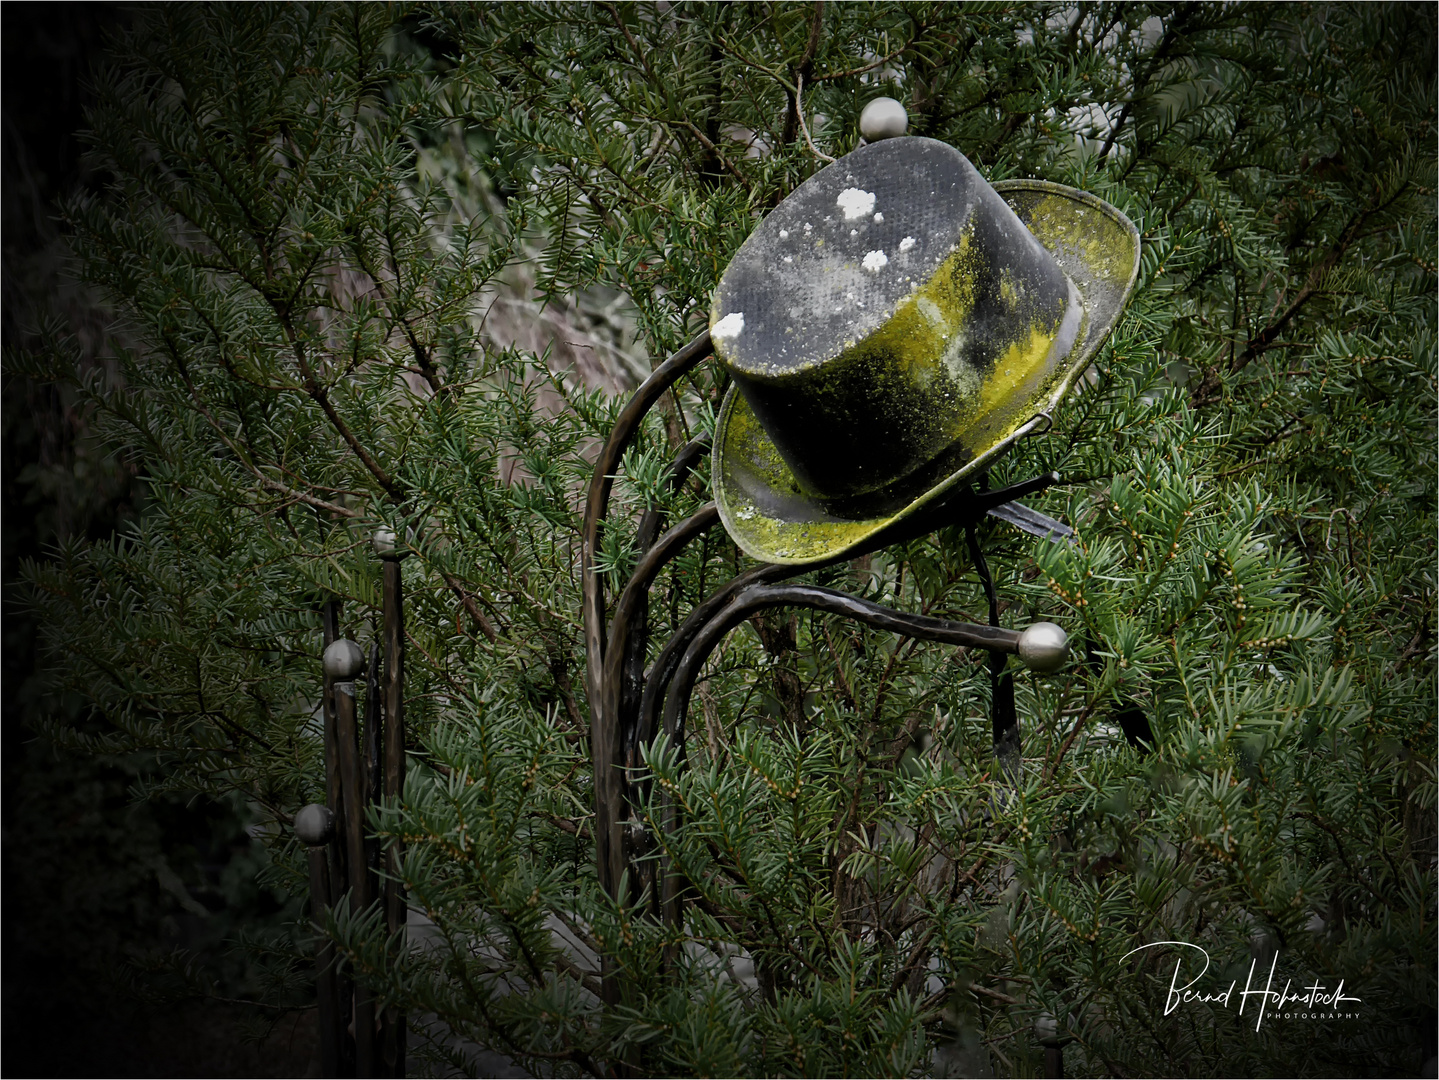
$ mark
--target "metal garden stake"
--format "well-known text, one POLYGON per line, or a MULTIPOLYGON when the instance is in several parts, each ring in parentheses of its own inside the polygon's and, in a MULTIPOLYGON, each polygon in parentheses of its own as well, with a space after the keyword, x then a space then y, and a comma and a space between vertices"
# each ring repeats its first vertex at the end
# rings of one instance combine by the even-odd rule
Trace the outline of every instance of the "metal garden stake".
MULTIPOLYGON (((364 655, 359 645, 342 637, 327 647, 323 657, 325 673, 332 680, 340 770, 346 811, 343 823, 351 912, 358 914, 368 906, 370 879, 365 850, 362 788, 354 679, 364 667, 364 655)), ((363 1077, 374 1076, 374 1004, 369 992, 357 983, 355 987, 353 1020, 356 1074, 363 1077)))
MULTIPOLYGON (((310 848, 310 883, 313 915, 319 923, 325 910, 348 888, 351 913, 359 913, 379 899, 390 939, 402 945, 408 905, 398 878, 402 848, 395 842, 382 852, 364 836, 365 807, 380 799, 399 799, 405 776, 403 595, 400 562, 408 552, 396 543, 395 531, 381 526, 371 540, 383 567, 383 678, 380 671, 378 642, 372 646, 368 667, 362 756, 354 680, 367 665, 359 644, 339 636, 340 601, 328 601, 323 608, 326 795, 329 805, 311 804, 295 815, 295 832, 310 848)), ((333 946, 322 943, 316 963, 323 1075, 405 1076, 405 1016, 394 1008, 386 1008, 377 1020, 372 996, 335 972, 333 946)))
MULTIPOLYGON (((326 792, 330 807, 311 803, 295 816, 296 835, 310 847, 310 885, 315 921, 348 888, 351 913, 360 913, 379 899, 390 939, 402 947, 408 907, 399 879, 401 848, 396 842, 380 853, 364 836, 365 807, 378 799, 399 799, 405 775, 403 594, 400 563, 407 552, 397 544, 394 531, 382 526, 373 536, 373 547, 383 564, 383 679, 379 667, 379 642, 372 647, 368 668, 363 757, 358 726, 354 679, 367 667, 360 645, 339 636, 339 600, 328 601, 323 611, 326 792)), ((321 945, 316 964, 323 1075, 405 1076, 405 1016, 389 1007, 377 1019, 371 994, 336 974, 333 947, 327 942, 321 945)))
MULTIPOLYGON (((331 903, 328 866, 325 849, 334 837, 335 815, 323 804, 308 804, 297 813, 294 820, 296 835, 309 847, 308 856, 312 919, 318 924, 331 903)), ((328 940, 323 940, 317 953, 316 969, 318 1021, 321 1055, 321 1075, 329 1077, 338 1076, 340 1068, 340 1036, 339 1009, 333 946, 328 940)))
MULTIPOLYGON (((383 783, 382 794, 387 800, 399 798, 403 790, 405 771, 404 700, 404 633, 401 561, 408 552, 397 544, 394 530, 380 527, 374 534, 373 547, 383 564, 383 630, 385 663, 383 681, 383 733, 382 737, 383 783)), ((399 864, 403 849, 396 840, 389 846, 383 863, 384 875, 382 898, 387 930, 393 940, 399 940, 407 919, 406 897, 399 881, 399 864)), ((386 1075, 401 1077, 405 1075, 405 1019, 395 1008, 387 1008, 381 1017, 379 1036, 379 1056, 386 1075)))
MULTIPOLYGON (((997 602, 977 543, 973 561, 992 602, 988 627, 900 612, 829 589, 782 581, 951 526, 971 528, 988 513, 1041 537, 1065 538, 1071 530, 1015 501, 1060 481, 1053 472, 998 491, 987 491, 987 469, 1021 437, 1050 429, 1052 411, 1091 362, 1124 308, 1138 271, 1139 233, 1122 213, 1090 194, 1041 180, 989 184, 957 150, 931 139, 906 137, 903 107, 884 98, 869 104, 860 123, 867 143, 810 177, 759 224, 725 270, 714 293, 709 328, 654 370, 625 406, 599 456, 587 498, 582 551, 583 609, 594 776, 596 857, 601 885, 621 903, 649 896, 653 911, 678 925, 683 882, 644 856, 653 843, 638 819, 640 750, 662 730, 683 758, 685 715, 702 664, 728 631, 766 607, 808 607, 908 636, 989 650, 995 658, 994 749, 1007 775, 1018 776, 1020 744, 1009 676, 1000 674, 1005 654, 1016 654, 1031 671, 1054 671, 1067 659, 1067 635, 1053 623, 1037 623, 1021 632, 999 628, 997 602), (670 485, 678 490, 703 454, 712 453, 713 502, 661 535, 662 515, 651 509, 639 525, 640 559, 607 624, 603 580, 595 565, 614 476, 646 413, 684 374, 712 355, 732 380, 712 436, 689 443, 671 464, 670 485), (667 561, 717 522, 758 565, 730 580, 692 610, 646 671, 648 590, 667 561)), ((617 975, 607 967, 602 989, 607 1002, 619 1000, 617 975)))
MULTIPOLYGON (((343 823, 346 817, 345 790, 346 784, 341 766, 340 741, 337 734, 334 680, 323 664, 324 755, 326 774, 326 802, 334 817, 327 847, 329 874, 326 896, 328 905, 345 890, 348 874, 343 823)), ((334 977, 337 1009, 334 1019, 333 1037, 338 1055, 336 1076, 352 1074, 354 1069, 354 1040, 348 1033, 352 1019, 354 997, 351 979, 337 972, 334 977)), ((339 599, 329 599, 322 607, 323 644, 326 651, 340 638, 339 627, 343 607, 339 599)))

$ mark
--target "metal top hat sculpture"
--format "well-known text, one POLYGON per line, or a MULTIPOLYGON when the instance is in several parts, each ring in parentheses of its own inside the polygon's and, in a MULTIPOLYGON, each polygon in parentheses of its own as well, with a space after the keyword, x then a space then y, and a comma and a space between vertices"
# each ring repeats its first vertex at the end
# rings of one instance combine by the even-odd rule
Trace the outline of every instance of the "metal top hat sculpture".
POLYGON ((728 266, 714 295, 711 335, 715 352, 733 378, 716 430, 715 496, 725 528, 746 553, 762 561, 801 564, 844 553, 897 520, 932 503, 986 466, 1042 419, 1088 363, 1117 318, 1136 269, 1138 233, 1118 211, 1078 191, 1030 182, 991 187, 959 152, 938 141, 906 136, 864 146, 807 180, 761 223, 728 266))
MULTIPOLYGON (((1052 473, 997 491, 975 490, 988 467, 1018 439, 1051 426, 1050 412, 1086 368, 1121 314, 1139 269, 1139 233, 1122 213, 1088 193, 1041 181, 987 182, 959 151, 931 139, 904 136, 903 110, 887 100, 861 127, 871 141, 812 176, 768 215, 735 255, 715 291, 709 329, 656 369, 623 410, 598 462, 587 500, 582 569, 600 882, 615 897, 629 902, 647 891, 671 919, 678 917, 676 882, 657 879, 634 813, 639 752, 662 729, 682 751, 685 714, 698 670, 725 633, 764 607, 809 606, 910 636, 990 650, 993 661, 995 750, 1011 775, 1019 760, 1012 685, 1001 673, 1006 654, 1016 653, 1031 670, 1055 670, 1068 656, 1064 630, 1044 622, 1020 632, 999 628, 997 602, 971 527, 988 512, 1043 536, 1070 531, 1014 501, 1059 481, 1052 473), (650 510, 639 528, 640 560, 605 629, 603 583, 594 563, 614 474, 644 415, 677 379, 713 353, 732 378, 714 434, 713 502, 660 537, 660 514, 650 510), (819 586, 777 584, 784 579, 949 526, 967 526, 972 557, 990 598, 990 626, 906 614, 819 586), (646 669, 647 592, 661 566, 718 520, 741 549, 761 563, 700 602, 646 669), (617 896, 627 873, 630 896, 617 896)), ((670 470, 677 488, 711 445, 703 437, 684 447, 670 470)))

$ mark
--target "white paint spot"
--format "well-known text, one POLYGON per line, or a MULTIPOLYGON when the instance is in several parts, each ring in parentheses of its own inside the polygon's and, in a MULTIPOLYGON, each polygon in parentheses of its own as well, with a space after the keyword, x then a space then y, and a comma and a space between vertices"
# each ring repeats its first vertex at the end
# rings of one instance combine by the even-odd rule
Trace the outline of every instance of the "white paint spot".
POLYGON ((874 223, 881 223, 884 221, 884 217, 882 213, 875 213, 873 219, 874 223))
POLYGON ((735 312, 725 316, 711 328, 711 337, 715 340, 725 340, 737 337, 742 331, 744 327, 744 316, 742 312, 735 312))
POLYGON ((899 251, 903 253, 908 251, 915 246, 916 240, 911 236, 907 236, 899 243, 899 251))
POLYGON ((851 187, 843 190, 837 198, 837 204, 844 213, 845 220, 851 220, 871 214, 874 210, 876 198, 875 194, 851 187))
POLYGON ((862 263, 864 269, 871 272, 877 272, 888 264, 888 258, 882 250, 875 250, 866 254, 862 263))
POLYGON ((787 265, 793 262, 793 256, 784 256, 783 260, 787 265))
POLYGON ((789 235, 788 230, 781 229, 779 233, 780 239, 788 239, 789 235))

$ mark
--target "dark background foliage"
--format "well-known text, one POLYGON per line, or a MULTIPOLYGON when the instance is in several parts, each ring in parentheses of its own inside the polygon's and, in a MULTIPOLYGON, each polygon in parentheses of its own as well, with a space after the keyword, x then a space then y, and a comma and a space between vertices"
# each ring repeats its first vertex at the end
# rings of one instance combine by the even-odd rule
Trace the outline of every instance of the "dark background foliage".
MULTIPOLYGON (((0 1071, 12 1076, 85 1076, 299 1075, 307 1068, 314 1035, 305 1013, 271 1029, 247 1007, 162 992, 142 975, 145 959, 180 947, 211 955, 237 929, 293 918, 294 902, 255 883, 260 858, 243 805, 173 797, 137 802, 131 789, 147 760, 101 760, 64 755, 37 738, 29 720, 53 712, 94 730, 85 701, 47 697, 36 678, 38 629, 32 616, 13 603, 20 559, 43 557, 49 545, 68 538, 104 539, 144 506, 144 484, 90 436, 83 407, 60 385, 8 375, 0 403, 0 492, 0 556, 6 585, 0 679, 0 811, 3 815, 3 1054, 0 1071)), ((102 181, 84 160, 81 139, 90 69, 128 14, 118 4, 13 4, 0 8, 3 73, 0 226, 3 230, 1 332, 6 348, 24 347, 46 312, 59 310, 87 342, 98 365, 109 318, 64 274, 54 200, 78 187, 95 190, 102 181)), ((233 970, 221 978, 232 989, 244 980, 233 970)))

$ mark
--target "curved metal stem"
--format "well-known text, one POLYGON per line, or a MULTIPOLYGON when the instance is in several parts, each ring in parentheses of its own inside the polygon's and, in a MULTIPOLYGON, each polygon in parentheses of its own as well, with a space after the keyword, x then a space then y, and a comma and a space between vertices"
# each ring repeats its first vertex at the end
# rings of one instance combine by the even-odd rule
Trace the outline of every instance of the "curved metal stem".
MULTIPOLYGON (((644 576, 646 586, 629 605, 622 599, 610 626, 609 641, 623 656, 619 683, 617 708, 613 715, 627 760, 640 704, 649 636, 648 631, 649 598, 647 588, 663 565, 663 561, 647 570, 642 562, 631 578, 644 576), (618 626, 621 609, 628 614, 627 626, 618 626)), ((711 436, 704 432, 684 446, 670 465, 668 485, 671 494, 677 494, 701 459, 710 452, 711 436)), ((646 555, 654 545, 665 516, 661 507, 653 506, 644 514, 636 535, 636 548, 646 555)), ((609 678, 605 676, 604 694, 612 701, 615 696, 609 678)), ((677 546, 665 559, 671 558, 679 551, 677 546)), ((605 670, 610 668, 607 654, 605 670)))
POLYGON ((1016 631, 902 612, 830 589, 802 584, 782 585, 754 585, 745 589, 701 630, 687 648, 675 672, 663 713, 664 731, 682 749, 682 724, 700 668, 725 635, 755 612, 772 607, 789 606, 807 607, 849 618, 878 629, 889 630, 905 636, 1002 653, 1017 653, 1020 634, 1016 631))
POLYGON ((597 686, 605 645, 603 622, 604 597, 602 580, 594 570, 594 559, 603 531, 609 497, 620 461, 648 411, 675 382, 711 353, 710 335, 707 329, 655 369, 633 395, 622 411, 597 461, 587 495, 581 550, 582 605, 586 634, 587 682, 590 687, 597 686))
POLYGON ((870 542, 837 558, 803 566, 764 564, 737 576, 693 610, 668 641, 646 675, 638 713, 625 742, 625 761, 630 770, 638 767, 638 747, 651 741, 659 729, 659 720, 669 686, 684 651, 709 620, 747 586, 776 581, 850 561, 887 546, 921 536, 945 526, 970 524, 999 506, 1058 484, 1059 474, 1051 472, 993 492, 975 493, 964 489, 946 501, 871 538, 870 542))
MULTIPOLYGON (((668 471, 667 486, 672 494, 677 494, 701 459, 710 452, 712 440, 710 433, 701 433, 685 445, 672 461, 668 471)), ((636 534, 636 547, 642 553, 648 551, 655 541, 664 518, 664 513, 659 507, 653 506, 644 514, 636 534)))
MULTIPOLYGON (((757 611, 778 606, 802 606, 832 613, 906 636, 989 650, 995 654, 1018 652, 1020 633, 1012 630, 953 621, 902 612, 823 587, 800 584, 778 585, 743 583, 737 579, 691 614, 698 614, 703 607, 713 612, 689 639, 672 677, 663 715, 663 731, 683 762, 685 756, 683 726, 695 682, 702 666, 727 633, 757 611), (723 598, 731 598, 724 604, 710 603, 723 598)), ((659 915, 672 926, 680 924, 682 880, 667 870, 658 879, 659 915)), ((672 832, 676 824, 673 801, 665 797, 658 809, 666 833, 672 832)), ((646 701, 661 694, 664 680, 654 677, 646 688, 646 701)), ((751 583, 766 572, 795 571, 792 567, 765 566, 751 572, 751 583)), ((677 633, 667 649, 681 636, 677 633)))
POLYGON ((639 765, 639 747, 651 741, 659 729, 659 719, 665 700, 665 695, 682 655, 696 634, 743 589, 757 584, 779 580, 812 569, 776 564, 763 564, 738 575, 694 608, 667 642, 647 674, 638 714, 626 747, 626 763, 631 770, 639 765))
POLYGON ((616 471, 645 414, 668 388, 711 353, 710 334, 706 330, 658 367, 627 402, 599 456, 587 495, 581 551, 582 605, 586 652, 586 690, 591 712, 591 741, 596 811, 594 827, 597 867, 601 887, 615 897, 624 868, 621 841, 622 778, 618 768, 623 750, 615 718, 605 706, 602 684, 605 644, 603 580, 594 565, 616 471))
POLYGON ((644 617, 642 611, 655 575, 692 539, 712 527, 718 520, 718 512, 715 504, 711 501, 694 514, 669 530, 642 558, 615 607, 614 615, 610 625, 610 638, 615 647, 607 651, 602 674, 601 695, 602 708, 621 720, 620 726, 625 729, 625 744, 636 725, 623 723, 621 704, 622 678, 627 649, 620 646, 640 637, 636 623, 644 617))
MULTIPOLYGON (((610 629, 610 642, 601 683, 602 707, 617 729, 619 742, 624 748, 624 762, 628 766, 643 682, 643 664, 648 636, 648 593, 655 576, 695 537, 710 529, 718 520, 718 510, 712 502, 671 529, 646 551, 615 607, 610 629)), ((652 896, 656 892, 655 864, 644 857, 650 846, 648 836, 641 830, 622 834, 621 858, 629 873, 629 897, 623 899, 636 901, 648 890, 652 896)), ((621 788, 624 800, 616 813, 626 819, 636 802, 629 768, 625 768, 621 788)))

